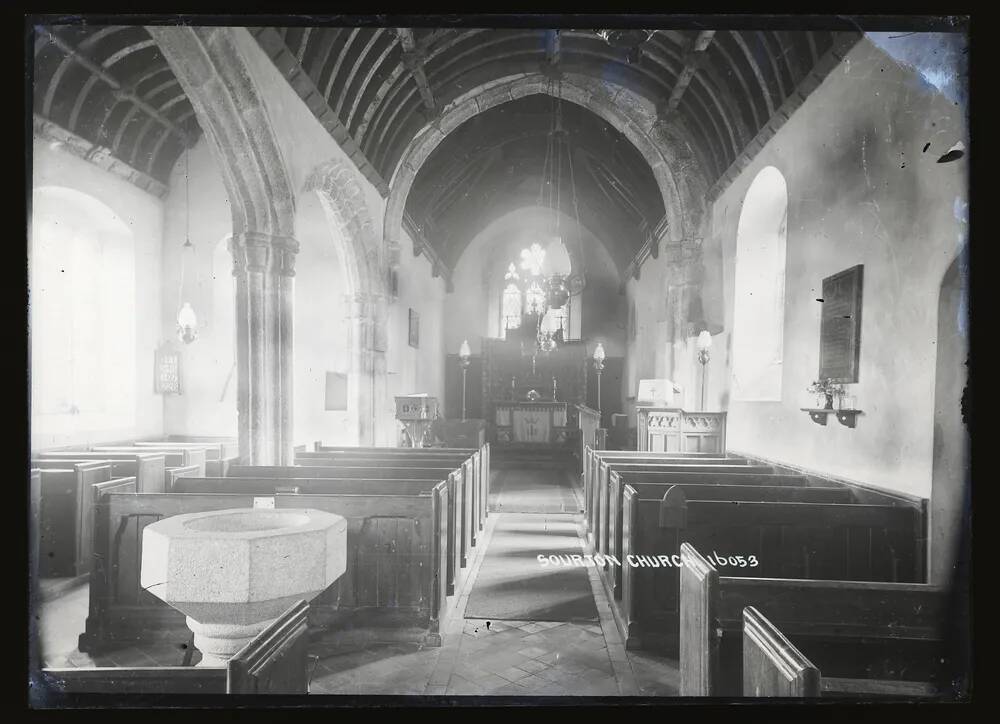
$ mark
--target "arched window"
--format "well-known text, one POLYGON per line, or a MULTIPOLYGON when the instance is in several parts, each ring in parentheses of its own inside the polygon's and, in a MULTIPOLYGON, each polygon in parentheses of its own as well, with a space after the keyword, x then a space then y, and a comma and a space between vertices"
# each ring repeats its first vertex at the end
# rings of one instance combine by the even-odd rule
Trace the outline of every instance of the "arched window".
POLYGON ((505 336, 505 329, 515 329, 520 327, 522 310, 522 298, 520 288, 513 282, 509 282, 504 289, 502 299, 501 324, 501 332, 505 336))
POLYGON ((735 400, 752 401, 781 401, 787 210, 787 188, 782 174, 775 167, 766 167, 758 173, 747 192, 738 225, 735 271, 733 341, 733 395, 735 400))
POLYGON ((133 426, 135 421, 135 255, 131 230, 106 206, 90 196, 68 188, 46 187, 34 191, 30 259, 30 308, 32 415, 33 433, 65 435, 133 426))
MULTIPOLYGON (((544 314, 540 324, 541 332, 554 334, 561 328, 563 339, 574 338, 571 323, 573 306, 579 304, 579 297, 572 297, 559 309, 548 309, 546 287, 552 275, 569 276, 571 269, 570 257, 561 239, 554 236, 544 249, 539 243, 534 243, 520 251, 518 264, 511 261, 504 276, 504 283, 500 296, 500 336, 506 338, 506 330, 521 327, 523 314, 544 314)), ((574 315, 579 318, 579 306, 574 315)), ((578 318, 573 322, 579 326, 578 318)))

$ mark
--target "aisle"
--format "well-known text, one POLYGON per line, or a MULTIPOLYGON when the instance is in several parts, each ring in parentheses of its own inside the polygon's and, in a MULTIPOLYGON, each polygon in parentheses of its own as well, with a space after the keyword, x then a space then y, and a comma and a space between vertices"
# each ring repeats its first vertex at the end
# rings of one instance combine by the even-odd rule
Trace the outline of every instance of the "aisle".
POLYGON ((576 513, 583 512, 579 493, 571 483, 570 472, 556 468, 512 468, 496 470, 490 486, 490 510, 505 513, 576 513))
POLYGON ((582 567, 561 565, 543 565, 537 560, 537 555, 582 555, 583 551, 577 531, 576 516, 568 514, 528 513, 500 513, 466 608, 465 617, 500 620, 537 621, 599 621, 594 597, 586 569, 582 567))

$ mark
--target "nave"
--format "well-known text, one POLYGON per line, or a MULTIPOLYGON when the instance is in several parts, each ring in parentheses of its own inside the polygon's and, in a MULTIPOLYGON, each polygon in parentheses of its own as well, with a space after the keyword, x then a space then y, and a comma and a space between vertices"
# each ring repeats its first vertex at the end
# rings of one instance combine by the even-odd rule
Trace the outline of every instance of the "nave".
POLYGON ((970 176, 968 23, 823 17, 797 28, 769 17, 746 29, 726 17, 649 16, 650 28, 542 26, 485 28, 442 18, 438 27, 393 27, 315 16, 228 27, 44 16, 29 24, 33 98, 28 249, 30 376, 28 475, 30 696, 37 707, 190 695, 321 695, 542 696, 968 700, 971 691, 970 176))

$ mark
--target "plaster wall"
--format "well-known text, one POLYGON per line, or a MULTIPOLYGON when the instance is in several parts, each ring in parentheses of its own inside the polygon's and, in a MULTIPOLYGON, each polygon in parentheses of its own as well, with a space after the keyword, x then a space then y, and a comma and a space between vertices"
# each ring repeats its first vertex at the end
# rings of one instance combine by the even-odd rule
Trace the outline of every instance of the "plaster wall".
MULTIPOLYGON (((963 111, 908 67, 903 67, 864 38, 821 84, 712 206, 712 239, 721 249, 726 307, 725 332, 716 336, 717 370, 730 368, 736 234, 743 200, 752 181, 765 166, 775 166, 787 181, 788 205, 783 370, 780 402, 730 402, 728 379, 711 378, 713 398, 728 412, 728 445, 733 449, 831 476, 926 497, 930 497, 935 407, 935 387, 938 332, 938 298, 943 276, 966 239, 967 161, 935 163, 955 142, 967 138, 963 111), (857 264, 864 264, 859 380, 847 388, 864 412, 853 430, 832 419, 826 426, 816 425, 800 408, 816 404, 806 388, 818 375, 822 279, 857 264)), ((954 367, 944 373, 964 381, 965 368, 954 367)), ((962 389, 962 382, 937 389, 962 389)))
POLYGON ((134 305, 135 326, 132 349, 121 351, 133 357, 135 366, 131 394, 134 401, 134 415, 127 415, 118 422, 96 429, 84 429, 62 426, 59 433, 32 425, 31 445, 34 450, 67 445, 95 443, 112 439, 157 435, 163 431, 163 402, 161 396, 153 393, 153 362, 155 350, 161 339, 160 315, 161 293, 161 247, 163 232, 163 204, 159 198, 88 162, 37 137, 32 144, 32 188, 61 187, 90 196, 108 208, 127 226, 134 244, 134 288, 121 290, 121 303, 134 305))

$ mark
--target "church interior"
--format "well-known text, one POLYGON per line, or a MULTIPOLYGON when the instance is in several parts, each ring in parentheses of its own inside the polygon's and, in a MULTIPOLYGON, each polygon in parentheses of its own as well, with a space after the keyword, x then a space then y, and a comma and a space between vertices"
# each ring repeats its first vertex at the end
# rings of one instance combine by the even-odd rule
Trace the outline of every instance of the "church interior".
POLYGON ((454 697, 829 697, 889 700, 966 698, 970 684, 970 467, 967 417, 969 140, 967 35, 961 25, 932 32, 875 32, 831 20, 828 29, 678 23, 665 15, 648 28, 438 27, 314 24, 215 26, 34 21, 28 52, 33 83, 28 234, 30 420, 30 694, 34 707, 70 706, 93 697, 283 694, 454 697))

